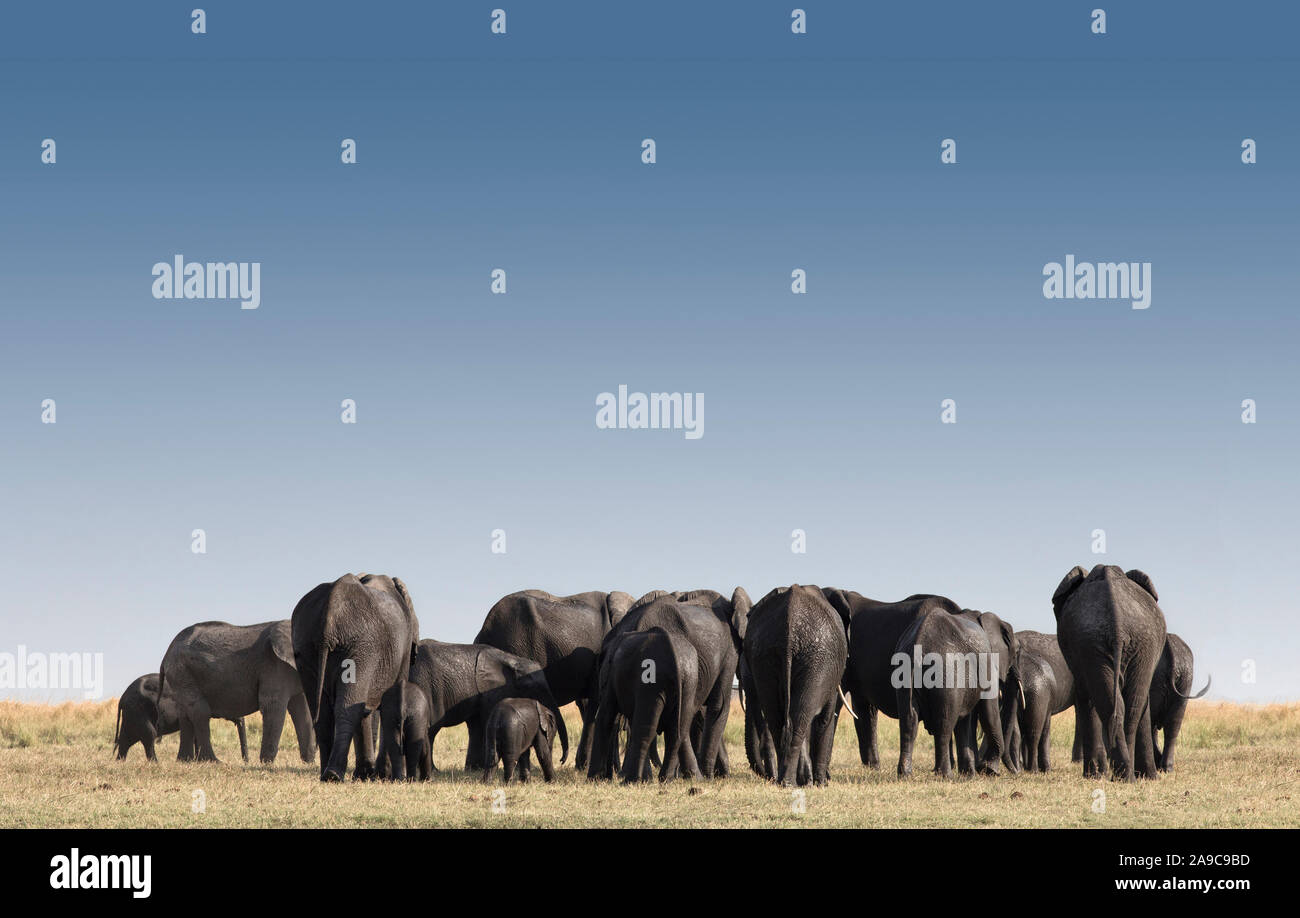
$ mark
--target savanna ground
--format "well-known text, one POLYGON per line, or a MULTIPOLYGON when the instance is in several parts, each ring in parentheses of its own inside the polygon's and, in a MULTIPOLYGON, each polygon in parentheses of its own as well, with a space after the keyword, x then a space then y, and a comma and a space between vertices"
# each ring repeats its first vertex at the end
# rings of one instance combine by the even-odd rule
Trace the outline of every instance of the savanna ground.
MULTIPOLYGON (((1157 781, 1128 784, 1084 779, 1069 757, 1073 733, 1072 711, 1056 717, 1053 727, 1053 771, 1047 774, 942 780, 931 773, 934 742, 923 733, 915 749, 916 774, 909 781, 896 780, 897 722, 880 718, 882 771, 869 771, 859 764, 851 718, 842 715, 835 745, 830 786, 805 789, 801 814, 795 792, 762 781, 745 767, 741 710, 734 705, 726 736, 734 775, 726 780, 623 786, 580 780, 570 764, 559 769, 555 783, 543 784, 535 764, 533 783, 505 787, 503 812, 494 811, 494 785, 461 770, 467 734, 462 726, 440 733, 433 756, 441 770, 430 783, 319 783, 317 766, 302 763, 288 722, 275 765, 256 764, 261 722, 257 714, 246 719, 252 764, 241 763, 233 725, 214 720, 213 739, 221 763, 176 763, 177 734, 158 743, 159 763, 147 763, 138 744, 123 763, 111 755, 116 701, 50 705, 0 702, 0 827, 923 827, 1223 827, 1300 826, 1300 704, 1253 706, 1191 702, 1180 741, 1176 772, 1157 781), (1104 812, 1094 812, 1096 789, 1105 791, 1104 812), (205 812, 194 813, 195 791, 202 791, 205 812)), ((567 707, 569 731, 576 744, 579 724, 575 709, 567 707)))

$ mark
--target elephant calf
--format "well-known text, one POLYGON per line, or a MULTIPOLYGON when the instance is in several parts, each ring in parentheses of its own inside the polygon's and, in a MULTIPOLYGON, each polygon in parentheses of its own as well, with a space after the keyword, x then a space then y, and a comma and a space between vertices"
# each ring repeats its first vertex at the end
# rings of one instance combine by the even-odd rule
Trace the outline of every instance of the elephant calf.
MULTIPOLYGON (((139 677, 128 686, 119 699, 114 742, 115 758, 125 760, 130 749, 137 742, 141 743, 149 761, 156 761, 155 739, 176 732, 181 728, 174 696, 169 692, 159 699, 159 674, 153 673, 139 677)), ((247 762, 248 756, 244 718, 232 718, 238 732, 242 758, 247 762)))
POLYGON ((485 727, 484 748, 484 783, 491 783, 497 760, 502 760, 505 783, 509 783, 518 765, 521 782, 528 780, 530 768, 529 758, 530 750, 536 751, 545 781, 550 782, 555 777, 551 757, 553 741, 557 730, 556 718, 551 710, 534 699, 524 698, 507 698, 499 702, 490 713, 485 727))
POLYGON ((429 696, 420 686, 410 681, 404 681, 400 695, 388 692, 381 703, 381 720, 397 724, 397 732, 389 737, 377 762, 377 775, 382 779, 389 779, 396 771, 395 764, 404 764, 405 779, 410 780, 429 780, 432 772, 432 744, 430 740, 431 708, 429 696), (393 710, 394 701, 400 701, 401 710, 393 710))

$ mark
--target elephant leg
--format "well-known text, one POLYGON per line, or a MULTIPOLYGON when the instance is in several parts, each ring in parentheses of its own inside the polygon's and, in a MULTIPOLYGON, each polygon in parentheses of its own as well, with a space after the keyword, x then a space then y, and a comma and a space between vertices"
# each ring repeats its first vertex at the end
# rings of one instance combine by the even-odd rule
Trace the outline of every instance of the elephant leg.
POLYGON ((262 732, 261 748, 259 757, 262 764, 272 764, 276 757, 283 729, 287 706, 281 699, 269 697, 261 700, 262 732))
MULTIPOLYGON (((877 732, 877 722, 878 708, 868 701, 864 707, 860 709, 859 717, 854 724, 858 741, 860 760, 866 767, 877 770, 880 768, 877 732)), ((853 700, 857 702, 856 694, 853 700)), ((867 698, 864 692, 863 699, 867 698)))
POLYGON ((183 762, 193 761, 195 757, 194 727, 193 722, 183 711, 180 715, 180 729, 179 746, 177 760, 183 762))
POLYGON ((364 703, 356 703, 357 713, 352 738, 356 760, 353 776, 353 780, 372 780, 377 776, 375 732, 378 717, 377 712, 367 709, 364 703))
POLYGON ((1076 704, 1076 731, 1072 746, 1071 761, 1077 763, 1083 761, 1082 740, 1081 732, 1078 728, 1079 713, 1078 708, 1076 704))
MULTIPOLYGON (((369 726, 364 723, 366 711, 363 703, 342 704, 336 701, 334 705, 333 740, 327 764, 322 774, 322 781, 344 781, 349 750, 356 740, 358 760, 362 757, 363 745, 358 734, 368 737, 369 731, 360 727, 369 726)), ((362 762, 358 761, 355 779, 362 770, 362 762)), ((320 753, 325 754, 323 746, 320 753)))
MULTIPOLYGON (((468 732, 468 744, 465 761, 465 770, 481 768, 484 755, 484 725, 481 717, 476 714, 467 719, 466 724, 468 732)), ((509 757, 503 757, 504 760, 509 757)))
POLYGON ((413 747, 419 737, 404 735, 404 715, 401 684, 399 683, 382 695, 379 712, 370 715, 379 719, 381 747, 378 752, 377 759, 381 779, 399 781, 407 777, 407 758, 405 754, 408 745, 413 747))
POLYGON ((1142 706, 1142 712, 1138 719, 1134 739, 1133 747, 1135 751, 1135 769, 1138 777, 1150 779, 1156 779, 1160 777, 1154 754, 1154 739, 1151 722, 1149 699, 1142 706))
POLYGON ((430 780, 432 771, 431 754, 431 749, 428 743, 422 740, 420 746, 420 753, 418 765, 419 769, 419 778, 422 782, 430 780))
POLYGON ((528 781, 531 776, 531 752, 529 747, 525 746, 524 750, 518 759, 518 769, 521 783, 528 781))
MULTIPOLYGON (((145 752, 147 760, 153 762, 157 761, 154 736, 147 731, 141 738, 141 742, 145 752)), ((121 758, 126 758, 124 753, 121 758)))
MULTIPOLYGON (((954 721, 953 740, 956 746, 956 767, 959 774, 973 775, 981 765, 983 761, 977 751, 976 744, 976 717, 973 712, 969 715, 959 717, 954 721)), ((991 741, 986 733, 985 739, 991 751, 991 741)), ((936 734, 936 752, 939 741, 936 734)), ((951 770, 952 757, 948 756, 951 770)))
POLYGON ((781 747, 778 758, 781 764, 780 785, 785 786, 807 783, 811 776, 811 763, 809 760, 808 774, 800 776, 800 766, 805 752, 804 748, 809 738, 812 720, 810 712, 799 710, 790 712, 782 732, 781 747))
MULTIPOLYGON (((997 695, 988 698, 980 697, 977 703, 975 714, 984 733, 991 738, 992 744, 989 757, 979 765, 983 774, 998 775, 1001 771, 1001 763, 1005 757, 1005 745, 1001 725, 1001 718, 997 695)), ((971 727, 972 742, 974 734, 974 723, 971 727)))
POLYGON ((632 714, 628 719, 629 736, 622 771, 622 781, 626 783, 642 780, 648 763, 649 746, 657 735, 659 724, 666 705, 666 699, 661 691, 651 699, 643 699, 638 702, 632 714))
POLYGON ((201 761, 218 761, 211 743, 210 728, 210 708, 205 702, 201 702, 192 712, 194 728, 194 741, 197 758, 201 761))
MULTIPOLYGON (((1158 756, 1158 769, 1168 772, 1174 770, 1174 751, 1186 710, 1186 702, 1182 701, 1174 706, 1164 726, 1164 742, 1163 747, 1158 756)), ((1154 740, 1155 732, 1153 727, 1152 734, 1154 740)))
POLYGON ((616 700, 612 689, 607 689, 601 698, 591 730, 592 747, 588 760, 587 776, 589 780, 604 779, 612 779, 613 770, 610 764, 611 746, 617 743, 617 726, 618 716, 616 708, 616 700))
POLYGON ((550 784, 554 779, 554 770, 550 744, 539 734, 534 741, 534 749, 536 753, 544 781, 550 784))
POLYGON ((715 767, 715 777, 723 778, 728 777, 730 773, 729 758, 725 741, 719 744, 717 761, 715 767))
POLYGON ((911 690, 906 688, 898 689, 899 730, 900 738, 900 753, 897 771, 899 778, 909 777, 913 770, 912 762, 914 746, 919 725, 917 713, 912 705, 911 690))
POLYGON ((244 762, 248 762, 247 743, 245 721, 242 716, 231 721, 236 727, 240 745, 241 757, 244 762))
MULTIPOLYGON (((951 711, 943 711, 934 732, 935 762, 934 772, 946 779, 952 776, 953 766, 950 750, 959 721, 951 711)), ((974 748, 963 735, 961 754, 963 758, 969 753, 973 761, 974 748)), ((966 733, 966 725, 962 724, 962 734, 966 733)))
MULTIPOLYGON (((333 701, 328 698, 322 698, 318 711, 318 717, 315 727, 317 738, 317 746, 320 765, 320 776, 322 781, 327 780, 327 770, 333 751, 335 723, 335 711, 333 701)), ((343 760, 346 768, 346 749, 343 760)))
MULTIPOLYGON (((1099 686, 1090 686, 1090 696, 1105 738, 1105 744, 1111 762, 1112 776, 1115 780, 1134 781, 1135 777, 1131 749, 1126 740, 1126 729, 1127 719, 1123 695, 1107 694, 1105 690, 1098 691, 1099 686)), ((1113 682, 1114 675, 1108 674, 1102 677, 1108 682, 1113 682)))
POLYGON ((1100 717, 1091 699, 1082 686, 1076 683, 1076 741, 1080 749, 1084 778, 1099 778, 1104 775, 1106 768, 1100 717))
POLYGON ((592 698, 578 699, 577 704, 581 719, 581 730, 576 749, 574 762, 575 770, 582 772, 586 767, 590 757, 592 737, 591 730, 595 715, 596 704, 592 698))
POLYGON ((504 776, 503 779, 503 784, 509 784, 514 774, 517 759, 509 754, 505 754, 502 758, 502 764, 504 776))
POLYGON ((837 719, 835 715, 835 707, 838 702, 837 696, 822 710, 812 723, 812 782, 818 786, 825 786, 829 780, 829 768, 837 719))
POLYGON ((710 779, 714 776, 730 707, 731 693, 730 679, 719 679, 709 696, 706 703, 699 749, 697 753, 697 760, 701 765, 704 776, 710 779))
POLYGON ((1036 751, 1037 755, 1036 770, 1045 773, 1050 770, 1050 752, 1051 718, 1048 715, 1040 733, 1036 751))
POLYGON ((308 705, 304 694, 300 693, 290 698, 287 707, 287 711, 294 728, 297 739, 301 761, 310 762, 315 754, 315 738, 308 705))

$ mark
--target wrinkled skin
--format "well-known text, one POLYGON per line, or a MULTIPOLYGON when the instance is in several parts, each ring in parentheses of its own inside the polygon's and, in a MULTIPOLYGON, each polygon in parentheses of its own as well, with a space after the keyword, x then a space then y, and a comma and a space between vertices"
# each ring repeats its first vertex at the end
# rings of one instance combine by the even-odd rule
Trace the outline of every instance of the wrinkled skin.
POLYGON ((1154 750, 1157 766, 1160 771, 1172 771, 1174 766, 1174 752, 1189 698, 1203 697, 1211 685, 1209 680, 1200 692, 1192 695, 1194 661, 1190 647, 1176 634, 1168 632, 1165 646, 1153 676, 1150 699, 1151 724, 1154 750), (1163 748, 1155 742, 1155 735, 1163 730, 1163 748))
MULTIPOLYGON (((481 644, 456 644, 427 639, 419 642, 408 678, 428 694, 430 702, 429 742, 431 749, 438 731, 465 722, 469 735, 465 770, 484 769, 485 731, 488 717, 499 703, 508 698, 536 700, 553 715, 562 746, 562 762, 568 758, 568 739, 566 725, 539 663, 481 644)), ((391 742, 385 733, 385 746, 391 742)))
POLYGON ((840 700, 839 691, 847 660, 847 639, 844 621, 817 587, 794 585, 772 590, 751 610, 744 646, 746 673, 753 685, 764 726, 776 740, 777 776, 782 785, 812 783, 826 785, 840 700), (805 753, 811 758, 811 775, 800 775, 800 765, 805 753))
POLYGON ((509 783, 518 768, 520 782, 526 782, 530 774, 530 750, 535 751, 546 783, 553 781, 552 747, 557 730, 556 714, 535 699, 505 698, 492 709, 485 726, 484 783, 492 783, 497 761, 502 761, 504 777, 503 783, 509 783))
POLYGON ((1056 635, 1029 631, 1016 632, 1020 642, 1019 669, 1024 698, 1023 707, 1017 702, 1017 716, 1021 738, 1020 747, 1024 769, 1029 772, 1047 772, 1050 768, 1050 734, 1052 717, 1074 706, 1074 684, 1073 677, 1060 650, 1056 635))
MULTIPOLYGON (((752 601, 743 587, 735 587, 730 598, 714 590, 704 589, 673 591, 654 590, 639 598, 629 611, 637 610, 660 598, 670 597, 681 603, 691 603, 708 606, 719 621, 725 623, 730 631, 737 658, 737 672, 740 658, 743 654, 743 642, 752 601)), ((690 740, 695 757, 699 762, 704 733, 705 715, 702 711, 695 716, 691 727, 690 740)), ((725 777, 731 772, 725 743, 719 743, 717 756, 711 777, 725 777)))
MULTIPOLYGON (((410 595, 401 580, 383 575, 345 575, 332 583, 322 583, 302 597, 292 615, 292 647, 301 683, 317 733, 322 781, 343 781, 351 744, 356 746, 355 779, 373 779, 377 773, 371 716, 379 709, 386 694, 391 692, 389 711, 401 709, 402 684, 419 638, 419 625, 410 595)), ((404 778, 405 765, 398 745, 391 775, 396 779, 404 778)), ((401 725, 390 724, 386 735, 396 736, 401 725)))
MULTIPOLYGON (((160 698, 159 675, 155 673, 139 677, 131 683, 119 698, 114 740, 115 758, 125 760, 130 749, 136 742, 142 743, 148 761, 156 761, 155 739, 176 732, 180 729, 175 701, 170 691, 160 698)), ((248 761, 245 725, 242 717, 232 720, 238 731, 243 761, 248 761)))
POLYGON ((682 636, 654 626, 646 630, 623 633, 611 639, 602 655, 599 676, 599 705, 593 729, 594 742, 587 777, 612 778, 615 769, 613 744, 617 737, 617 718, 622 714, 628 724, 628 739, 621 774, 624 783, 645 779, 649 774, 649 758, 657 735, 663 733, 665 741, 659 776, 662 783, 684 772, 691 778, 701 774, 688 738, 693 717, 701 705, 698 664, 695 648, 682 636))
MULTIPOLYGON (((949 599, 932 594, 917 594, 894 604, 865 598, 851 591, 827 588, 822 591, 835 610, 849 620, 849 657, 843 685, 855 708, 860 757, 868 767, 879 768, 876 726, 877 712, 900 720, 899 778, 912 774, 912 751, 918 723, 925 722, 928 730, 936 736, 936 771, 947 776, 951 771, 951 739, 970 741, 974 727, 963 719, 973 714, 996 743, 982 769, 985 773, 999 774, 1003 745, 996 699, 983 700, 967 689, 929 689, 910 694, 893 686, 895 653, 912 654, 913 645, 919 641, 927 652, 988 651, 988 639, 980 626, 961 616, 961 609, 949 599), (933 615, 936 619, 924 630, 921 624, 933 615), (949 622, 939 617, 939 612, 955 621, 949 622)), ((974 750, 963 744, 958 762, 962 770, 974 769, 974 750)))
MULTIPOLYGON (((640 599, 606 637, 601 655, 623 634, 659 627, 671 635, 685 639, 696 651, 701 706, 693 717, 692 731, 699 729, 698 738, 692 737, 692 749, 701 773, 706 777, 723 776, 728 765, 721 751, 723 734, 730 708, 731 692, 750 606, 749 598, 742 588, 737 588, 730 601, 713 591, 706 590, 672 594, 657 591, 640 599)), ((608 765, 589 760, 588 777, 597 777, 608 765)))
MULTIPOLYGON (((1018 637, 1012 626, 994 613, 965 610, 961 613, 976 622, 985 633, 991 653, 998 655, 999 713, 1004 743, 1003 763, 1012 774, 1020 771, 1018 712, 1021 687, 1018 663, 1021 647, 1018 637)), ((977 756, 977 765, 990 753, 991 738, 986 734, 977 756)))
POLYGON ((584 769, 590 746, 590 726, 595 714, 597 660, 604 637, 634 603, 633 597, 623 592, 591 592, 560 597, 541 590, 524 590, 504 597, 492 607, 474 641, 535 661, 541 665, 552 692, 560 705, 577 702, 582 718, 582 730, 575 759, 577 769, 584 769))
POLYGON ((1058 624, 1058 644, 1074 679, 1086 778, 1101 776, 1103 756, 1107 753, 1115 780, 1133 781, 1137 777, 1158 778, 1151 732, 1150 696, 1152 680, 1167 637, 1165 618, 1157 603, 1158 596, 1149 577, 1138 569, 1125 573, 1117 566, 1097 565, 1089 573, 1076 566, 1063 579, 1053 595, 1053 606, 1058 624))
POLYGON ((755 683, 743 653, 738 661, 737 678, 740 689, 740 701, 745 714, 745 744, 747 760, 752 770, 761 777, 774 781, 778 773, 778 764, 775 744, 770 730, 763 716, 755 683))
POLYGON ((258 711, 263 717, 263 735, 259 761, 270 764, 276 757, 287 711, 292 719, 303 761, 310 761, 314 753, 314 740, 307 705, 294 663, 288 620, 241 626, 220 622, 203 622, 184 629, 171 642, 160 665, 159 684, 161 695, 174 700, 180 735, 179 761, 216 761, 210 738, 210 717, 235 720, 258 711))
MULTIPOLYGON (((428 697, 418 685, 409 681, 403 681, 400 695, 394 692, 386 693, 381 702, 381 721, 401 724, 397 742, 404 765, 406 780, 429 780, 432 772, 432 747, 429 739, 430 715, 430 702, 428 697), (400 710, 395 711, 391 708, 400 697, 400 710), (389 705, 389 710, 385 712, 384 705, 389 705)), ((389 755, 380 755, 377 762, 378 778, 387 779, 392 775, 392 764, 389 755)))

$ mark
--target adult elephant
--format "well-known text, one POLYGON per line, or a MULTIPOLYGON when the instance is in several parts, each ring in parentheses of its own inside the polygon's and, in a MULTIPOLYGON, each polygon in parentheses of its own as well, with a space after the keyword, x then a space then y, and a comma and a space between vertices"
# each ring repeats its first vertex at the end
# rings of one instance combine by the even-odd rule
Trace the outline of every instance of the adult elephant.
MULTIPOLYGON (((997 659, 999 698, 999 714, 1004 744, 1003 763, 1011 773, 1019 773, 1020 767, 1018 713, 1022 689, 1019 670, 1020 642, 1013 627, 994 613, 963 609, 963 614, 978 624, 985 633, 990 651, 997 659)), ((980 762, 990 753, 991 739, 986 733, 976 760, 980 762)))
POLYGON ((355 779, 369 779, 376 775, 372 714, 379 708, 386 693, 395 692, 399 697, 419 639, 419 625, 409 593, 401 580, 384 575, 347 574, 332 583, 322 583, 305 595, 295 607, 292 617, 292 649, 315 728, 320 751, 321 781, 342 781, 346 771, 349 745, 356 744, 355 779))
MULTIPOLYGON (((1047 772, 1050 768, 1050 734, 1052 717, 1075 705, 1073 676, 1060 650, 1056 635, 1030 631, 1021 631, 1017 633, 1020 643, 1019 669, 1024 701, 1018 703, 1018 720, 1023 768, 1030 772, 1047 772)), ((1076 707, 1076 736, 1079 730, 1078 711, 1076 707)))
POLYGON ((175 706, 180 734, 179 760, 217 761, 210 739, 210 717, 234 720, 259 711, 264 722, 260 758, 264 764, 275 761, 287 710, 293 722, 302 759, 309 762, 314 752, 311 719, 295 666, 288 620, 242 626, 221 622, 204 622, 187 627, 174 638, 164 654, 158 677, 158 714, 163 715, 163 700, 170 698, 175 706))
MULTIPOLYGON (((711 601, 717 594, 712 591, 693 591, 677 594, 662 594, 639 600, 605 638, 602 648, 603 657, 623 634, 660 628, 670 635, 684 639, 694 648, 697 657, 700 705, 693 717, 700 719, 698 740, 692 740, 692 750, 701 772, 706 777, 721 776, 725 761, 720 752, 731 700, 731 693, 750 603, 744 590, 738 587, 731 600, 711 601)), ((591 758, 588 763, 588 778, 595 779, 605 773, 609 763, 591 758)))
POLYGON ((1181 637, 1168 632, 1165 646, 1153 675, 1150 698, 1152 739, 1157 767, 1161 771, 1173 771, 1175 748, 1189 698, 1202 698, 1210 688, 1210 678, 1201 691, 1192 696, 1194 660, 1191 649, 1181 637), (1163 730, 1163 747, 1156 743, 1156 735, 1163 730))
MULTIPOLYGON (((119 697, 113 745, 116 759, 124 760, 135 743, 140 742, 149 761, 156 761, 155 742, 157 738, 177 732, 180 728, 175 700, 170 691, 162 696, 158 672, 139 677, 130 684, 119 697)), ((231 720, 237 729, 243 761, 248 761, 245 720, 241 717, 231 720)))
MULTIPOLYGON (((980 719, 986 733, 996 737, 996 750, 983 765, 984 772, 999 773, 1002 754, 1001 726, 993 698, 991 724, 983 724, 989 713, 989 703, 968 689, 954 687, 945 698, 944 689, 903 690, 899 683, 910 680, 912 667, 899 664, 895 658, 900 653, 911 659, 918 643, 928 652, 989 653, 987 636, 978 624, 961 615, 961 608, 945 597, 932 594, 916 594, 896 603, 877 602, 847 590, 827 589, 822 591, 833 607, 849 620, 849 651, 843 686, 852 700, 856 713, 860 756, 867 767, 879 767, 876 722, 878 712, 900 720, 899 778, 910 775, 912 750, 919 721, 936 737, 936 770, 942 774, 951 773, 950 747, 958 722, 972 713, 980 719)), ((963 746, 962 768, 973 767, 966 759, 963 746)))
POLYGON ((777 776, 781 784, 826 784, 847 653, 846 623, 825 598, 819 588, 797 585, 772 590, 751 610, 744 646, 747 673, 753 681, 762 718, 776 740, 777 776), (799 776, 799 766, 806 747, 810 746, 811 776, 799 776))
POLYGON ((646 630, 623 633, 609 643, 601 657, 597 716, 593 728, 592 761, 603 764, 603 777, 612 778, 615 767, 611 744, 617 737, 617 719, 622 715, 628 723, 628 741, 622 767, 622 781, 627 783, 648 778, 649 754, 661 732, 665 739, 659 781, 667 781, 683 771, 691 778, 700 774, 689 739, 690 724, 701 703, 697 655, 693 646, 682 636, 655 626, 646 630))
MULTIPOLYGON (((568 758, 568 737, 565 723, 540 663, 483 644, 458 644, 426 639, 417 644, 408 678, 427 693, 429 700, 429 741, 431 750, 437 734, 441 729, 462 723, 468 726, 469 740, 465 763, 466 770, 484 768, 485 730, 488 718, 497 703, 507 698, 526 698, 536 700, 554 715, 562 747, 561 764, 568 758)), ((396 748, 396 735, 384 720, 384 749, 396 748)))
POLYGON ((775 743, 761 710, 757 689, 743 652, 738 660, 737 675, 740 702, 745 716, 745 745, 747 761, 756 774, 768 780, 775 780, 779 771, 775 743))
POLYGON ((575 759, 575 767, 584 769, 590 745, 590 729, 596 706, 597 659, 605 636, 636 601, 629 594, 621 592, 590 592, 566 596, 556 596, 541 590, 530 589, 510 594, 499 600, 489 611, 474 641, 540 663, 555 699, 562 705, 577 701, 582 718, 582 730, 575 759))
POLYGON ((1150 696, 1153 676, 1166 642, 1166 624, 1151 577, 1137 569, 1125 572, 1117 566, 1098 564, 1089 573, 1077 565, 1063 579, 1051 598, 1058 625, 1058 643, 1075 682, 1076 702, 1087 716, 1079 716, 1085 776, 1099 776, 1103 746, 1108 749, 1114 778, 1131 782, 1136 776, 1158 778, 1151 732, 1150 696))
MULTIPOLYGON (((652 591, 636 601, 630 612, 660 598, 669 597, 680 603, 692 603, 708 607, 717 619, 727 625, 737 656, 737 673, 739 669, 739 661, 743 654, 743 643, 752 602, 744 587, 736 587, 730 597, 711 589, 697 589, 681 591, 652 591)), ((692 724, 690 740, 696 758, 701 761, 705 716, 702 712, 697 714, 692 724)), ((729 759, 725 742, 720 741, 711 776, 726 777, 730 772, 729 759)))

